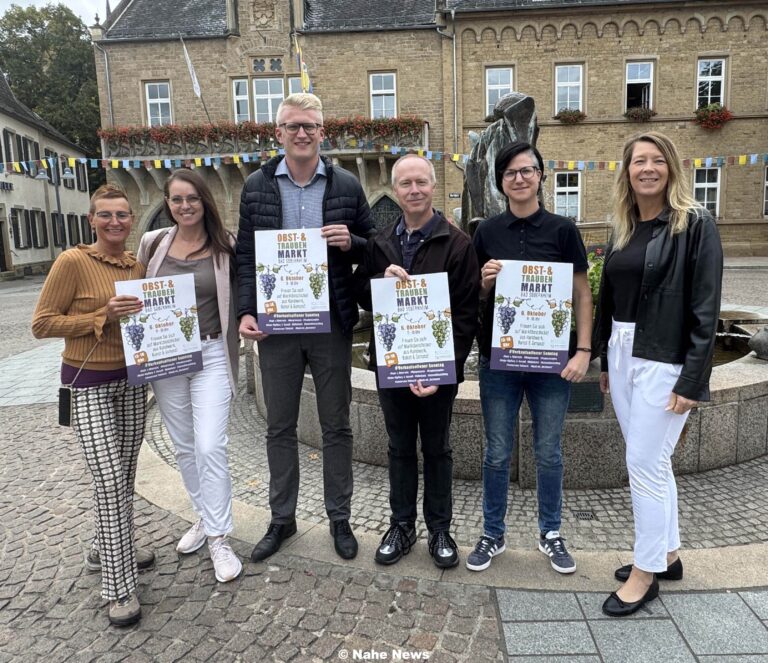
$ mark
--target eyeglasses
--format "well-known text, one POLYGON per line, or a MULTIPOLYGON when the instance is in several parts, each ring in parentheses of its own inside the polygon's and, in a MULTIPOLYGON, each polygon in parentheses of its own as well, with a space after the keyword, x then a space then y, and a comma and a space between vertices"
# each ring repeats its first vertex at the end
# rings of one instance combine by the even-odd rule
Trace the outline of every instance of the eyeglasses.
POLYGON ((323 124, 313 123, 282 123, 277 126, 285 129, 287 133, 294 135, 298 133, 300 128, 302 127, 307 136, 312 136, 316 133, 317 129, 322 128, 323 124))
POLYGON ((529 180, 534 177, 535 173, 541 170, 535 167, 528 166, 518 169, 509 169, 503 172, 503 179, 506 181, 514 181, 519 173, 523 180, 529 180))
POLYGON ((182 206, 185 203, 190 206, 195 206, 201 203, 201 197, 196 195, 191 195, 186 197, 180 196, 174 196, 166 199, 170 204, 176 207, 182 206))
POLYGON ((98 219, 104 221, 110 221, 113 217, 120 221, 127 221, 132 217, 132 213, 122 211, 114 212, 101 211, 94 214, 98 219))

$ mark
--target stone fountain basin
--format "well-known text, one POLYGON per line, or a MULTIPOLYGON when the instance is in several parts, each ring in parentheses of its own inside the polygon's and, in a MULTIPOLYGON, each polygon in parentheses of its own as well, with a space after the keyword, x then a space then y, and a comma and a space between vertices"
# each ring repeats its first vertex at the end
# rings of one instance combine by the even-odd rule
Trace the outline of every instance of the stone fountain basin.
MULTIPOLYGON (((689 417, 673 458, 675 474, 698 473, 747 461, 768 453, 768 364, 752 354, 714 368, 710 385, 712 399, 693 411, 689 417)), ((624 458, 625 446, 608 394, 601 412, 568 412, 563 436, 564 484, 566 488, 608 488, 625 486, 628 480, 624 458)), ((388 439, 378 399, 374 373, 368 370, 353 368, 350 419, 354 440, 354 460, 386 467, 388 439)), ((465 479, 481 479, 484 446, 483 425, 478 381, 466 381, 460 385, 454 408, 451 435, 455 477, 465 479)), ((535 487, 536 479, 532 445, 532 423, 528 407, 524 403, 520 414, 511 477, 522 489, 535 487)), ((317 449, 323 446, 317 415, 314 385, 311 376, 304 375, 297 437, 304 443, 317 449)), ((263 416, 266 412, 260 380, 258 349, 255 344, 248 360, 249 383, 255 394, 257 408, 263 416)), ((599 362, 594 361, 584 382, 596 383, 599 376, 599 362)))

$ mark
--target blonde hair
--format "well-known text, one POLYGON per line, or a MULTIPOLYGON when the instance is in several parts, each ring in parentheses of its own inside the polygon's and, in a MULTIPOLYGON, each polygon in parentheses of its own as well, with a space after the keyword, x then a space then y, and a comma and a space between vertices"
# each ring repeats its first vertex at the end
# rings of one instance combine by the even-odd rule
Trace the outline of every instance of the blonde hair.
POLYGON ((320 116, 321 125, 323 121, 322 112, 323 110, 322 103, 316 95, 302 92, 292 94, 285 98, 279 105, 276 117, 276 124, 280 123, 282 112, 285 107, 290 107, 313 111, 317 112, 320 116))
POLYGON ((613 213, 613 247, 619 251, 628 244, 638 220, 635 197, 629 181, 629 168, 635 144, 642 141, 653 144, 662 153, 668 168, 668 179, 665 195, 665 205, 670 211, 669 226, 670 234, 676 234, 687 230, 689 212, 694 211, 700 213, 703 208, 693 197, 688 179, 684 175, 682 162, 674 143, 666 136, 658 132, 650 131, 631 137, 624 145, 621 169, 617 175, 614 192, 613 213))
POLYGON ((99 200, 118 199, 125 199, 129 207, 129 211, 133 214, 128 197, 125 191, 119 187, 111 183, 107 183, 100 186, 91 196, 89 208, 89 214, 94 215, 96 208, 96 204, 99 200))

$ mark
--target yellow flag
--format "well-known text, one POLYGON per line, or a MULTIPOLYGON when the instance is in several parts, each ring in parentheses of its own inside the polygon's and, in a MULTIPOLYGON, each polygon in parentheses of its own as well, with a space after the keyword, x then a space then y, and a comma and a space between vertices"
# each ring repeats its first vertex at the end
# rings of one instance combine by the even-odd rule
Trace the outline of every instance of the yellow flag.
POLYGON ((200 167, 202 164, 202 159, 198 157, 194 159, 195 166, 200 167))
POLYGON ((20 173, 21 171, 21 167, 19 162, 14 162, 13 165, 13 167, 15 171, 20 173))
POLYGON ((271 158, 277 156, 278 152, 277 150, 271 150, 269 153, 271 158))
POLYGON ((154 160, 154 168, 159 169, 161 168, 161 161, 159 160, 154 160))
POLYGON ((458 154, 452 154, 451 159, 452 161, 457 162, 458 162, 460 155, 458 154))
POLYGON ((569 161, 568 164, 568 170, 574 170, 575 166, 575 161, 569 161))
POLYGON ((239 155, 235 154, 234 156, 233 154, 233 161, 235 164, 239 164, 240 163, 240 159, 239 155))
POLYGON ((616 162, 614 161, 609 161, 608 163, 608 167, 609 171, 615 171, 616 169, 616 162))
POLYGON ((695 158, 694 161, 694 165, 696 168, 700 168, 702 165, 702 159, 700 158, 695 158))
POLYGON ((739 166, 740 165, 745 165, 747 161, 747 155, 740 155, 738 159, 739 166))
POLYGON ((69 157, 68 160, 68 164, 70 168, 75 168, 75 162, 76 162, 75 158, 71 157, 69 157))
POLYGON ((418 156, 423 157, 424 155, 424 150, 419 148, 417 152, 418 156))

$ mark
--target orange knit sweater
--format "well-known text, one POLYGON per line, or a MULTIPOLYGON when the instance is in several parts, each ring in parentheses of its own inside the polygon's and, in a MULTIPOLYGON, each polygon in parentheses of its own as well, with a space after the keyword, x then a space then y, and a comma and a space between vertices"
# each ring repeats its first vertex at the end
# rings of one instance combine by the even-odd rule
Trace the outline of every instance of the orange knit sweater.
POLYGON ((99 344, 85 367, 90 370, 113 370, 125 366, 120 327, 118 321, 106 322, 106 304, 115 294, 114 282, 144 278, 145 269, 132 254, 126 252, 121 259, 98 252, 94 245, 80 245, 64 252, 56 259, 44 284, 32 321, 32 330, 35 338, 64 337, 65 343, 62 362, 79 368, 98 339, 99 344))

